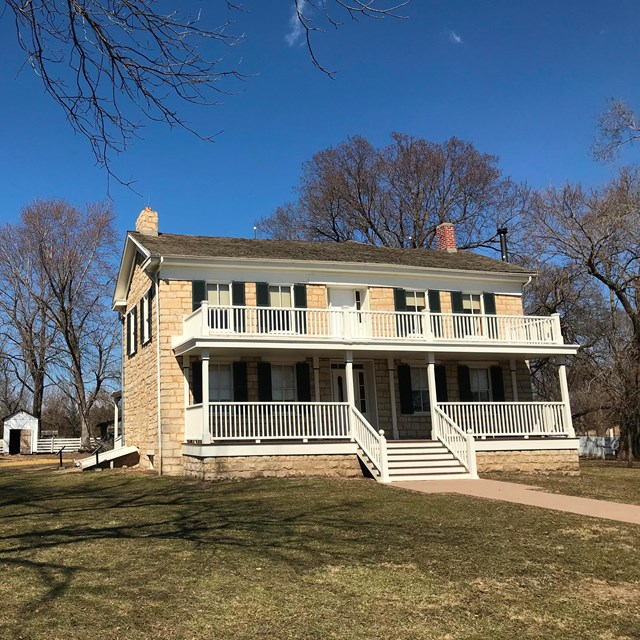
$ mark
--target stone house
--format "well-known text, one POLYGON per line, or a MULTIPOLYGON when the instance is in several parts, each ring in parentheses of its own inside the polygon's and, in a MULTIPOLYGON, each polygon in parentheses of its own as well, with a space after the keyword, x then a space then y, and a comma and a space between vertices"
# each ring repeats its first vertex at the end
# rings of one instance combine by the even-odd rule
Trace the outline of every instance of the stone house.
POLYGON ((577 351, 577 345, 564 345, 558 317, 524 316, 521 292, 535 274, 512 264, 456 249, 454 226, 445 223, 438 228, 439 250, 381 248, 357 243, 323 243, 207 237, 159 233, 157 213, 147 208, 138 217, 135 231, 127 234, 112 306, 122 315, 123 436, 127 446, 138 446, 142 465, 166 474, 214 479, 265 476, 372 474, 380 482, 438 477, 471 477, 488 470, 529 470, 577 473, 577 441, 572 426, 564 359, 577 351), (533 399, 528 361, 552 357, 557 365, 561 398, 547 400, 533 399))

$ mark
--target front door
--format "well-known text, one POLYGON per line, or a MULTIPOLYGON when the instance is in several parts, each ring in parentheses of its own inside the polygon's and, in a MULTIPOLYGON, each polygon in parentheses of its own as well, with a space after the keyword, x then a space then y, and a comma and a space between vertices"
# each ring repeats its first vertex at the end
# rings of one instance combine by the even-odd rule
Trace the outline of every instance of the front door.
MULTIPOLYGON (((375 396, 375 390, 373 386, 373 380, 372 363, 353 363, 354 404, 372 426, 377 426, 377 412, 375 396)), ((345 377, 345 364, 331 364, 332 380, 332 388, 333 400, 336 402, 347 402, 347 391, 345 377)))
POLYGON ((20 453, 21 433, 21 429, 11 429, 9 432, 9 455, 16 455, 20 453))
MULTIPOLYGON (((359 311, 364 308, 366 293, 364 290, 355 289, 340 287, 331 287, 329 290, 329 308, 339 310, 345 308, 356 311, 359 311)), ((354 336, 358 336, 365 335, 361 326, 364 320, 361 313, 351 317, 351 331, 354 336)), ((332 335, 342 335, 344 330, 341 316, 332 314, 332 335)))

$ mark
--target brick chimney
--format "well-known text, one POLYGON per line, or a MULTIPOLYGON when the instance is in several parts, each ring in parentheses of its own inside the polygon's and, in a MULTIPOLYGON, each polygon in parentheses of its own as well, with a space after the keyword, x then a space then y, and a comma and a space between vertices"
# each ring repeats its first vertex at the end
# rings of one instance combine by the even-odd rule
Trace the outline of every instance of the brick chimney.
POLYGON ((446 222, 437 226, 436 229, 437 249, 443 251, 452 252, 456 252, 457 248, 455 234, 455 229, 453 223, 446 222))
POLYGON ((135 227, 137 232, 146 235, 158 236, 158 213, 147 206, 142 210, 137 219, 135 227))

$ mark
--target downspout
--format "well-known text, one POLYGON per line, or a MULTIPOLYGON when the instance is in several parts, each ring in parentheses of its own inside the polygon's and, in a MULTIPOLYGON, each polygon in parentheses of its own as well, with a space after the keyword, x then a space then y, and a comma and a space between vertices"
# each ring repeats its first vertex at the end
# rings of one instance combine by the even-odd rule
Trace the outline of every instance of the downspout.
POLYGON ((160 256, 160 262, 155 275, 156 325, 156 341, 157 363, 156 371, 157 373, 157 433, 158 443, 157 447, 158 451, 158 475, 162 475, 163 457, 162 445, 161 410, 161 364, 160 341, 160 317, 159 292, 160 272, 164 259, 160 256))

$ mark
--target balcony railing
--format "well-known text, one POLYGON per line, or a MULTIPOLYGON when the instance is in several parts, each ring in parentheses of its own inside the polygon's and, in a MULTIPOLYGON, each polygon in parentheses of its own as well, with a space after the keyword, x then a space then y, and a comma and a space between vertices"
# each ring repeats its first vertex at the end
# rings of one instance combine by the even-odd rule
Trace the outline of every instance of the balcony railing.
POLYGON ((563 344, 558 316, 535 316, 481 315, 442 313, 357 310, 349 308, 307 309, 239 306, 211 307, 206 303, 184 319, 184 337, 208 336, 261 337, 293 337, 300 339, 337 341, 412 342, 463 342, 534 345, 563 344))

